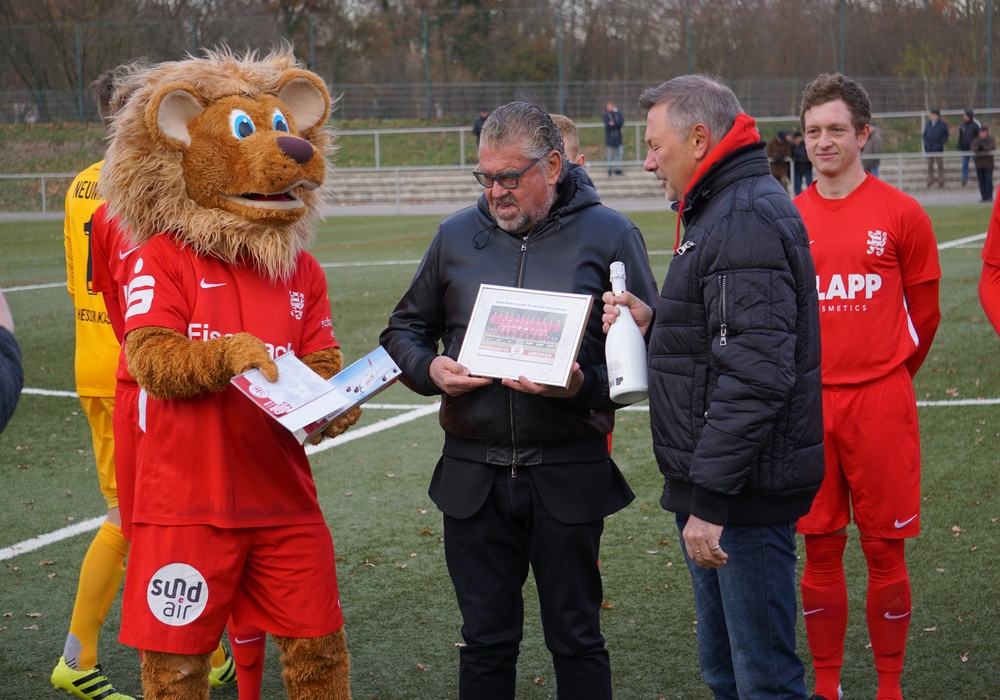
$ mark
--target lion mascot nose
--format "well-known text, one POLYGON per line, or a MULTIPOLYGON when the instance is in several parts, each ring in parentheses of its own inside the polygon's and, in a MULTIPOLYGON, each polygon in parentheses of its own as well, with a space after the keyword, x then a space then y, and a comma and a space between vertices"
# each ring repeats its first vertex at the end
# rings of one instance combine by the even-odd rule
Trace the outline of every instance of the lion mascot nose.
POLYGON ((277 145, 282 152, 300 164, 304 164, 312 158, 315 151, 313 147, 308 141, 298 138, 290 136, 281 136, 277 138, 277 145))

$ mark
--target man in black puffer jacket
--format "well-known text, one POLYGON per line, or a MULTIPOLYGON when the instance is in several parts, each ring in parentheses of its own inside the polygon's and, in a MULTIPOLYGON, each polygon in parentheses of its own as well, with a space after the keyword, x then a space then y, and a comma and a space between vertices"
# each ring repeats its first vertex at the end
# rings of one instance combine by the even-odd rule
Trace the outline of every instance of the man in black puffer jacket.
POLYGON ((680 202, 676 250, 654 312, 629 294, 604 296, 606 326, 617 318, 614 302, 627 304, 649 340, 650 408, 654 452, 665 482, 660 505, 675 514, 692 578, 697 613, 699 658, 703 677, 718 698, 805 699, 804 667, 795 650, 796 592, 795 522, 808 511, 823 478, 823 441, 818 306, 815 277, 805 226, 783 188, 771 175, 758 131, 730 89, 702 75, 681 76, 644 92, 639 103, 647 114, 645 169, 658 176, 669 200, 680 202))
POLYGON ((625 263, 631 290, 651 304, 657 295, 642 236, 631 220, 602 205, 584 169, 567 165, 561 134, 549 116, 535 105, 512 103, 496 109, 483 124, 476 177, 486 190, 477 203, 443 220, 411 283, 379 340, 400 367, 404 384, 422 395, 442 395, 440 422, 445 432, 443 453, 432 478, 429 495, 444 514, 445 556, 463 619, 458 696, 464 700, 513 700, 523 613, 522 589, 530 566, 537 586, 545 641, 552 654, 559 698, 607 700, 612 696, 609 658, 600 629, 602 590, 598 559, 604 517, 626 506, 634 496, 609 454, 607 436, 613 428, 616 405, 610 400, 600 299, 610 288, 609 265, 616 260, 625 263), (594 296, 569 386, 543 386, 521 377, 498 380, 471 375, 458 359, 481 284, 594 296))

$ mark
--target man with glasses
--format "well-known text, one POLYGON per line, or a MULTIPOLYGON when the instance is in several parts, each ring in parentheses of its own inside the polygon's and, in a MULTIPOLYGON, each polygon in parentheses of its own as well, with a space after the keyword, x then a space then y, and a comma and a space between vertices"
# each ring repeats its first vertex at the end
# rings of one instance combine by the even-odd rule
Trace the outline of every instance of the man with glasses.
POLYGON ((444 450, 433 474, 429 494, 444 515, 445 555, 463 619, 459 698, 482 700, 515 697, 516 665, 523 621, 522 588, 530 568, 534 571, 546 643, 552 655, 559 697, 587 700, 611 698, 610 662, 600 629, 602 589, 598 560, 603 518, 625 506, 635 497, 607 451, 617 405, 609 400, 600 304, 593 303, 568 388, 540 385, 522 377, 497 380, 473 375, 457 359, 481 283, 593 296, 596 302, 610 288, 609 267, 613 261, 625 262, 631 292, 651 304, 657 295, 641 233, 629 219, 603 205, 583 168, 568 168, 561 132, 546 113, 534 105, 517 102, 497 108, 484 123, 475 178, 486 190, 477 203, 443 220, 410 286, 395 309, 380 341, 403 371, 402 381, 419 394, 442 397, 440 421, 445 433, 444 450))

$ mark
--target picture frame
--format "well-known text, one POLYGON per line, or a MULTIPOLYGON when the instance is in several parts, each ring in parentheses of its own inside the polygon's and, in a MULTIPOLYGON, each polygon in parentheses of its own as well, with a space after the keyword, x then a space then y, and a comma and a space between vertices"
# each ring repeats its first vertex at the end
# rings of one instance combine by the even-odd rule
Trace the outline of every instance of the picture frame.
POLYGON ((497 378, 517 378, 522 376, 535 383, 568 388, 572 366, 578 355, 594 299, 591 295, 564 293, 481 284, 457 361, 468 368, 473 375, 497 378))

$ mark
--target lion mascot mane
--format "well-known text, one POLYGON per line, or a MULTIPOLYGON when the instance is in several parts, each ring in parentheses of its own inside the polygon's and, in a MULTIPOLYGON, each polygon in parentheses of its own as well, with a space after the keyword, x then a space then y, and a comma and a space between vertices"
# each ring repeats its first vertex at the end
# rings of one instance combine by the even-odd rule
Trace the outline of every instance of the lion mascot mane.
MULTIPOLYGON (((134 542, 126 580, 121 640, 142 650, 142 683, 146 700, 209 698, 209 649, 215 649, 230 612, 237 623, 255 624, 272 635, 282 654, 283 676, 289 698, 349 699, 349 662, 336 586, 332 541, 319 508, 305 451, 292 436, 230 386, 230 378, 254 367, 277 379, 276 356, 292 350, 325 379, 340 371, 343 359, 333 334, 324 274, 307 251, 333 146, 327 124, 332 103, 322 78, 300 66, 287 45, 260 58, 255 51, 239 56, 224 48, 151 67, 113 121, 100 186, 111 213, 117 217, 140 252, 127 286, 125 353, 129 370, 143 390, 135 493, 134 542), (245 540, 249 532, 280 533, 305 524, 320 541, 292 551, 297 576, 276 591, 262 586, 288 574, 266 568, 292 545, 273 546, 262 559, 245 540), (229 555, 229 546, 244 553, 211 570, 213 552, 184 560, 187 533, 213 532, 215 547, 229 555), (314 588, 313 571, 332 572, 330 588, 314 588), (167 554, 147 554, 180 532, 167 554), (301 608, 319 604, 322 615, 301 608), (280 603, 298 594, 295 605, 280 603)), ((319 439, 338 435, 359 419, 357 408, 330 425, 319 439)), ((196 533, 191 550, 208 547, 196 533)))

